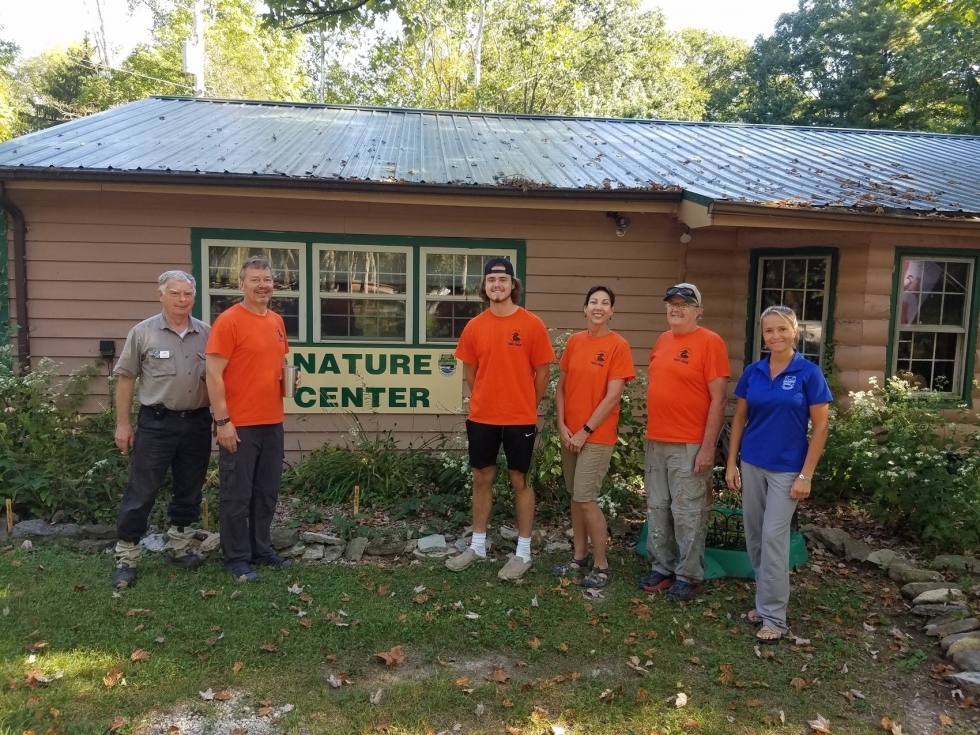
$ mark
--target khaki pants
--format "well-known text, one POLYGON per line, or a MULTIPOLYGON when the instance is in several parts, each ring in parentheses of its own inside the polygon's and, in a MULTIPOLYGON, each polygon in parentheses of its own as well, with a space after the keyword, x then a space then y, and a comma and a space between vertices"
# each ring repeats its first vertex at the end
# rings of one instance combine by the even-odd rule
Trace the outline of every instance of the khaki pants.
POLYGON ((647 552, 652 564, 652 570, 692 583, 700 583, 704 577, 703 558, 710 504, 709 478, 710 470, 696 475, 693 471, 694 462, 701 445, 648 441, 645 458, 645 486, 647 497, 647 552))
POLYGON ((601 487, 611 462, 614 446, 586 442, 578 454, 562 445, 561 452, 563 471, 566 487, 574 501, 582 503, 596 501, 601 493, 601 487))

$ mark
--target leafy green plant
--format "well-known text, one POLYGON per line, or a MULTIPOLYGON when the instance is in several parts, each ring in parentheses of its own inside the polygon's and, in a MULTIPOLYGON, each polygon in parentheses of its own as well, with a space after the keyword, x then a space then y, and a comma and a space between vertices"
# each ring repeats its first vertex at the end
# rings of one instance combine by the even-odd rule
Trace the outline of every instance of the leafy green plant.
POLYGON ((829 438, 813 484, 816 496, 826 501, 853 501, 864 505, 880 524, 917 540, 926 550, 960 552, 980 547, 980 455, 976 443, 977 435, 968 436, 958 428, 973 423, 973 417, 961 405, 953 422, 941 409, 942 395, 915 390, 908 381, 893 377, 881 388, 873 378, 869 390, 850 394, 851 405, 845 410, 832 409, 829 438))
POLYGON ((17 513, 31 517, 49 517, 59 509, 81 522, 108 521, 115 516, 118 500, 127 480, 129 460, 115 449, 113 438, 115 422, 110 409, 86 417, 77 409, 85 399, 88 383, 96 373, 92 366, 73 371, 67 378, 59 378, 53 361, 43 357, 34 368, 14 370, 11 366, 9 345, 0 347, 0 502, 9 497, 17 513))

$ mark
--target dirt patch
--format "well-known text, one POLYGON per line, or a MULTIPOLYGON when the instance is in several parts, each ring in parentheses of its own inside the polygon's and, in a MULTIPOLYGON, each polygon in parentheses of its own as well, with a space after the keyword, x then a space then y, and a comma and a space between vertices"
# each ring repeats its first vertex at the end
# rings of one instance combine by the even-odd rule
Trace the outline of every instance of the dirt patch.
POLYGON ((132 730, 132 735, 173 735, 176 731, 183 735, 268 735, 279 735, 283 732, 279 725, 282 719, 293 707, 288 704, 277 707, 266 707, 259 703, 248 704, 252 698, 245 692, 232 692, 232 698, 226 701, 196 702, 184 704, 168 712, 152 713, 144 721, 132 730))

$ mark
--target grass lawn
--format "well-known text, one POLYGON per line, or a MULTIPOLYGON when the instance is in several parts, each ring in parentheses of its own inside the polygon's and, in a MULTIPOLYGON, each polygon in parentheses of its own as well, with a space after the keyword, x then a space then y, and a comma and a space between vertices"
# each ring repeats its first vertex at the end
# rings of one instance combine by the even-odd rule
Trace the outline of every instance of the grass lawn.
MULTIPOLYGON (((741 621, 752 600, 752 586, 733 581, 708 585, 699 603, 682 606, 638 592, 634 583, 643 570, 640 559, 623 551, 612 556, 616 576, 601 600, 588 598, 577 585, 563 586, 547 572, 560 558, 541 556, 521 585, 497 581, 498 563, 479 564, 456 576, 434 561, 412 566, 302 566, 282 572, 261 571, 259 583, 239 585, 213 561, 196 571, 176 571, 156 555, 144 560, 137 588, 116 593, 108 586, 111 558, 50 549, 29 553, 18 550, 0 556, 0 735, 59 733, 166 732, 177 735, 178 714, 250 714, 254 723, 228 732, 391 733, 568 733, 803 733, 818 713, 830 720, 833 733, 880 733, 883 715, 903 723, 915 693, 936 702, 929 668, 937 662, 916 651, 925 644, 897 638, 892 627, 908 630, 894 584, 872 572, 843 570, 822 576, 794 576, 791 627, 803 640, 755 649, 754 630, 741 621), (376 654, 400 646, 405 660, 388 667, 376 654), (208 702, 199 694, 209 689, 220 696, 208 702), (686 695, 686 706, 677 707, 677 693, 686 695), (330 687, 329 677, 349 683, 330 687)), ((936 704, 935 730, 953 734, 977 731, 953 702, 936 704), (942 730, 937 714, 945 710, 958 721, 942 730)))

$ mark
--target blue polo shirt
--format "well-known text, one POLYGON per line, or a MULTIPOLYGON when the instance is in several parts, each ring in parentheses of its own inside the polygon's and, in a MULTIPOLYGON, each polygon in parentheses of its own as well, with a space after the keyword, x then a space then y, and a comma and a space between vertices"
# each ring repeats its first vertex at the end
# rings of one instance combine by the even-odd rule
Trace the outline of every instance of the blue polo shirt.
POLYGON ((818 365, 806 359, 797 352, 784 370, 774 378, 770 378, 769 357, 749 365, 742 374, 735 389, 735 395, 747 402, 748 416, 740 452, 742 460, 767 470, 799 473, 804 464, 808 448, 809 406, 831 402, 833 398, 825 378, 818 365))

